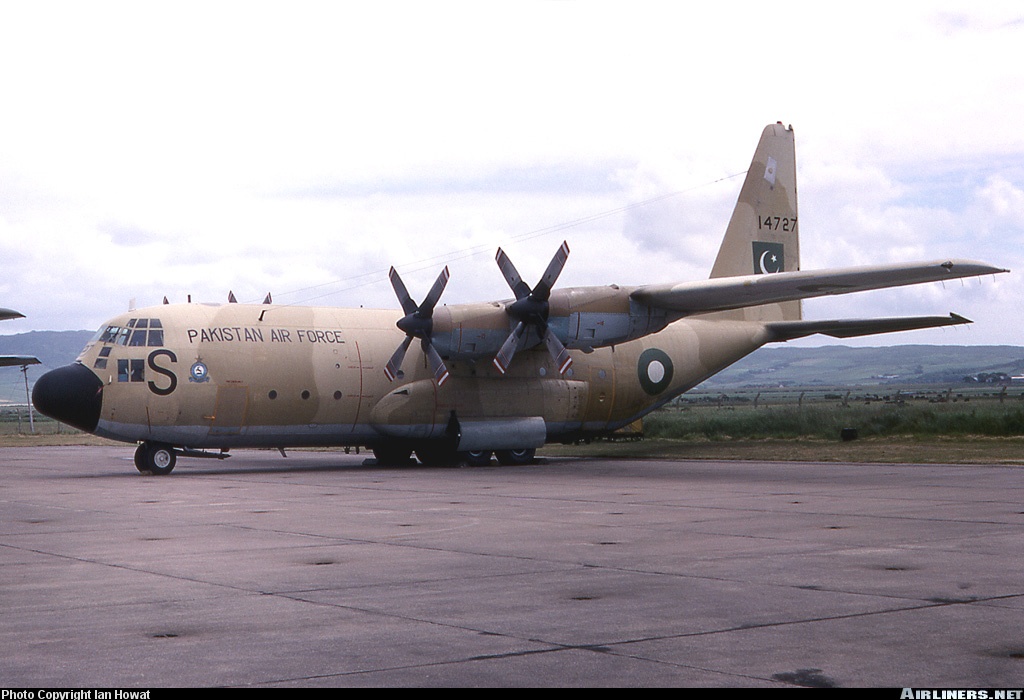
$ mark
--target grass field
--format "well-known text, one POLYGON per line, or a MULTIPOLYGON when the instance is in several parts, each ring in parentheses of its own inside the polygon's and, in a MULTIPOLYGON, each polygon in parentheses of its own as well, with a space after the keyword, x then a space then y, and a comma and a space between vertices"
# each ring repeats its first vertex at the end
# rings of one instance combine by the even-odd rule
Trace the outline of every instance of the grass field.
POLYGON ((644 421, 645 436, 657 438, 722 440, 778 438, 838 438, 843 429, 855 429, 860 438, 904 436, 923 438, 975 436, 1000 437, 1024 436, 1024 397, 1020 393, 1006 394, 980 389, 972 392, 932 390, 901 391, 887 394, 846 392, 834 390, 763 392, 753 395, 736 394, 728 396, 687 395, 677 404, 649 415, 644 421))

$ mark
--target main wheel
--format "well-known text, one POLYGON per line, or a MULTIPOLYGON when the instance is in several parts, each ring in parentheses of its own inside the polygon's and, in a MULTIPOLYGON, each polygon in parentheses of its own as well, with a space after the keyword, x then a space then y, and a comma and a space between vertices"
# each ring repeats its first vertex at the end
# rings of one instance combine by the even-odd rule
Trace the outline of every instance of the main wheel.
POLYGON ((422 464, 426 466, 447 466, 455 464, 457 457, 456 453, 448 444, 440 445, 435 445, 434 444, 417 446, 416 451, 417 457, 422 464))
POLYGON ((134 454, 134 463, 137 469, 141 473, 148 473, 149 469, 146 463, 146 459, 147 443, 140 443, 137 448, 134 454))
POLYGON ((145 468, 139 470, 150 472, 156 475, 167 475, 171 473, 176 463, 176 454, 173 448, 169 445, 158 443, 143 443, 136 453, 137 460, 141 451, 141 462, 145 468))
POLYGON ((381 445, 373 448, 373 453, 378 465, 385 466, 404 466, 408 464, 411 456, 412 450, 407 447, 391 445, 381 445))
POLYGON ((470 466, 476 467, 487 466, 491 463, 492 451, 486 450, 481 450, 479 451, 460 452, 460 457, 470 466))
POLYGON ((507 466, 516 465, 526 465, 533 462, 535 454, 535 449, 522 449, 518 450, 497 450, 495 454, 500 464, 507 466))

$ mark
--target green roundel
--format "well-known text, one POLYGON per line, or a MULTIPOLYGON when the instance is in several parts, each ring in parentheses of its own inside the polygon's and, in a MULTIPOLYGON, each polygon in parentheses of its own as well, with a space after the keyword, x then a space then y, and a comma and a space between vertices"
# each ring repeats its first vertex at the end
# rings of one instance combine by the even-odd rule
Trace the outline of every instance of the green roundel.
POLYGON ((673 365, 669 356, 664 352, 658 349, 650 348, 641 354, 638 363, 638 376, 640 384, 644 391, 651 395, 656 395, 662 392, 670 385, 673 375, 673 365))

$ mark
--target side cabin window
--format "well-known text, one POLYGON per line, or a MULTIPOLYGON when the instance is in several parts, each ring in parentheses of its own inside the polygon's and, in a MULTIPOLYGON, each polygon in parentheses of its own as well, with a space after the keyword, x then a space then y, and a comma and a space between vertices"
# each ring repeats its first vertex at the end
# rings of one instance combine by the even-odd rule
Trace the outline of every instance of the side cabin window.
POLYGON ((145 361, 141 359, 118 359, 118 382, 144 382, 145 378, 145 361))

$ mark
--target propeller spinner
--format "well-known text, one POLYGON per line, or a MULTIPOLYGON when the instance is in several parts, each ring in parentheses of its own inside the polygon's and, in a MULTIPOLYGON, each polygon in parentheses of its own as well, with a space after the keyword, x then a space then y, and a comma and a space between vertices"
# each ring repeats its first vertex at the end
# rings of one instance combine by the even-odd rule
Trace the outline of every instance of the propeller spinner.
POLYGON ((517 300, 505 307, 506 313, 518 322, 493 360, 493 364, 502 375, 506 372, 527 330, 532 327, 544 342, 557 367, 560 374, 566 374, 572 363, 572 359, 564 346, 547 324, 550 292, 565 265, 569 252, 568 244, 564 240, 537 285, 532 289, 522 279, 508 256, 499 248, 496 258, 497 263, 517 300))
POLYGON ((394 381, 396 377, 402 376, 401 367, 406 353, 414 338, 420 338, 421 347, 428 360, 436 382, 440 387, 449 377, 449 373, 442 359, 432 344, 431 337, 433 322, 432 317, 434 308, 444 290, 450 275, 447 267, 441 272, 427 296, 419 306, 411 297, 397 272, 393 266, 388 275, 405 314, 396 324, 399 329, 406 333, 406 339, 402 342, 388 362, 384 370, 389 381, 394 381))

